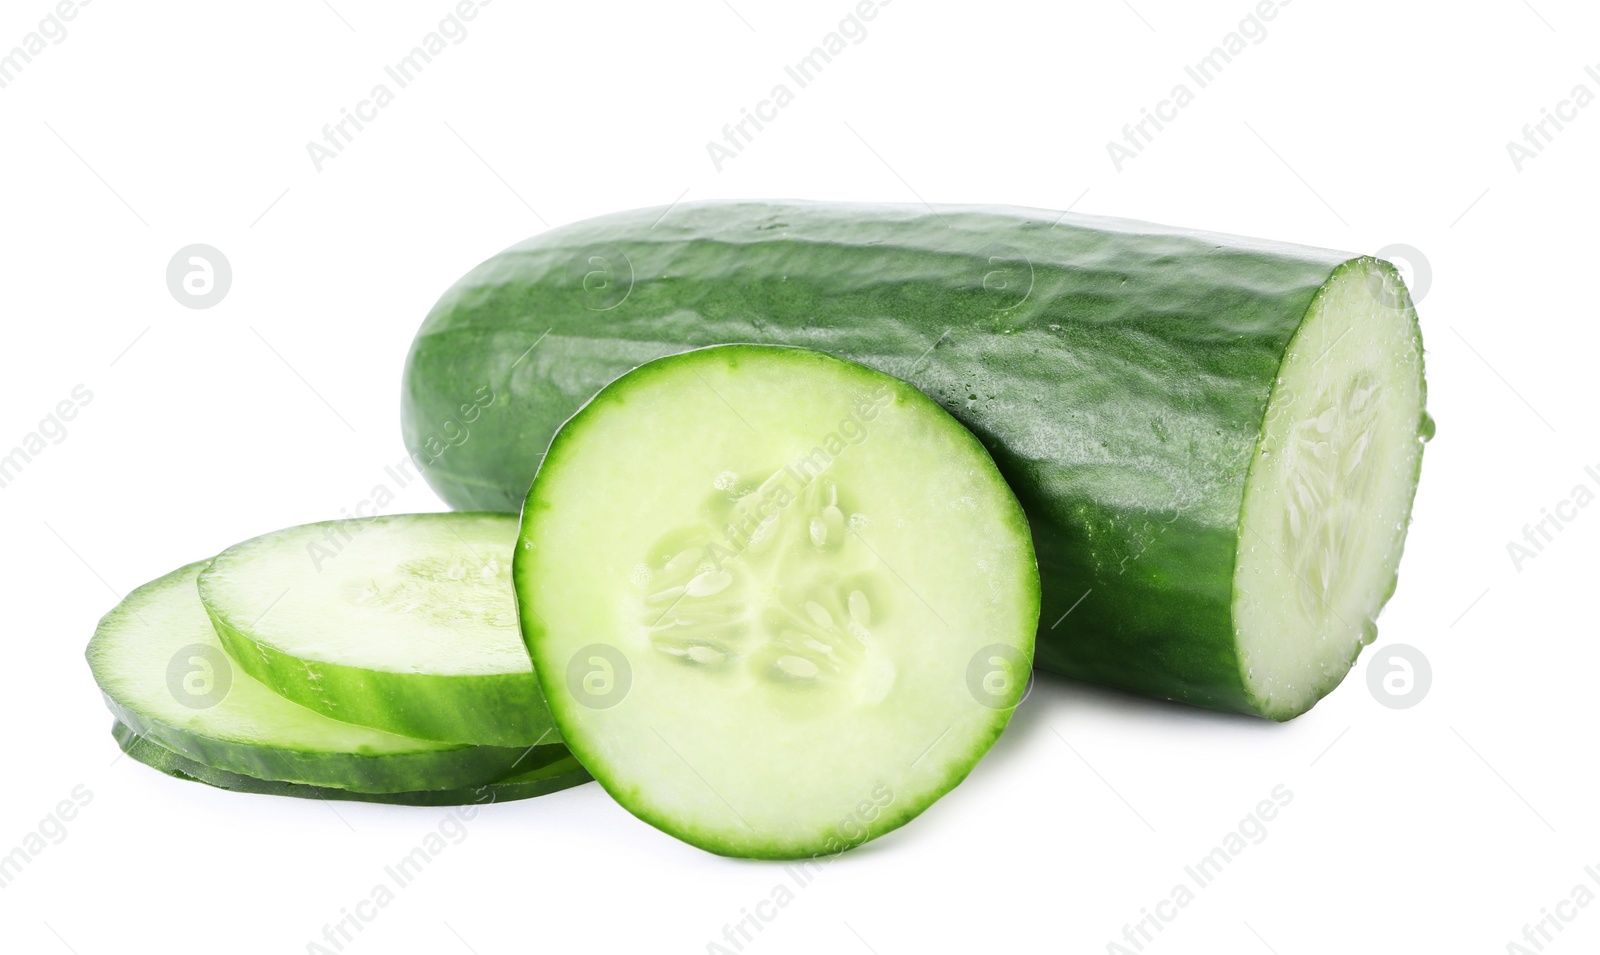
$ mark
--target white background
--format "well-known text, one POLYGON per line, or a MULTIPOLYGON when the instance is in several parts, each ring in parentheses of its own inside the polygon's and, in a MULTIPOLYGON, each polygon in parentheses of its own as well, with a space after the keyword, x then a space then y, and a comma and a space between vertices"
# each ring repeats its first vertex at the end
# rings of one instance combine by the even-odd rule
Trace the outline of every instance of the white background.
MULTIPOLYGON (((304 952, 447 812, 234 795, 170 780, 118 756, 81 653, 97 618, 133 586, 241 539, 353 508, 401 457, 398 380, 411 335, 438 294, 480 259, 549 225, 687 196, 998 202, 1111 214, 1372 253, 1395 242, 1421 249, 1432 275, 1420 305, 1438 439, 1429 447, 1399 589, 1356 672, 1312 712, 1286 726, 1158 704, 1045 677, 971 779, 908 827, 831 863, 744 950, 915 953, 952 950, 1103 952, 1279 783, 1293 803, 1144 950, 1171 953, 1499 952, 1574 890, 1600 858, 1594 798, 1595 553, 1600 507, 1584 508, 1538 557, 1514 567, 1506 543, 1596 477, 1594 260, 1600 103, 1585 109, 1519 172, 1505 145, 1582 83, 1600 95, 1600 11, 1573 0, 1484 0, 1474 3, 1297 0, 1120 173, 1105 150, 1251 10, 1250 0, 894 3, 720 173, 705 150, 852 9, 838 2, 494 3, 334 160, 318 172, 305 150, 451 10, 450 2, 98 3, 0 90, 1 454, 82 383, 94 394, 67 432, 0 491, 0 576, 4 589, 0 855, 11 850, 80 783, 94 800, 0 895, 5 950, 106 955, 127 950, 304 952), (197 241, 223 250, 235 273, 227 298, 207 311, 183 307, 164 282, 173 252, 197 241), (1367 661, 1395 642, 1417 646, 1432 663, 1432 690, 1410 710, 1381 706, 1365 683, 1367 661)), ((787 877, 780 866, 716 859, 653 831, 592 786, 488 810, 345 951, 513 952, 700 952, 787 877)), ((1591 952, 1600 941, 1600 904, 1577 910, 1546 952, 1591 952)), ((35 30, 50 0, 7 0, 0 14, 0 52, 35 30)), ((414 484, 388 510, 440 510, 429 489, 414 484)))

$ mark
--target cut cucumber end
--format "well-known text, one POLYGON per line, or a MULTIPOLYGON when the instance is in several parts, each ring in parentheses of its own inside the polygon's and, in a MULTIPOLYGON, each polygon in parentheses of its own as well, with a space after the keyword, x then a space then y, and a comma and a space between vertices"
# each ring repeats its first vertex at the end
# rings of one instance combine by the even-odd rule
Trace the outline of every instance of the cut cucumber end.
POLYGON ((1376 635, 1375 619, 1394 589, 1425 442, 1432 432, 1424 409, 1423 350, 1414 308, 1399 273, 1387 262, 1363 257, 1342 265, 1320 290, 1281 365, 1244 491, 1235 564, 1233 613, 1243 682, 1262 716, 1285 721, 1306 711, 1343 679, 1359 653, 1376 635))
POLYGON ((1040 587, 1026 518, 981 444, 929 398, 897 379, 818 352, 742 344, 704 349, 648 363, 607 387, 556 435, 527 500, 514 574, 533 662, 568 746, 622 806, 660 829, 711 852, 741 857, 796 858, 833 853, 879 836, 915 816, 964 778, 1004 728, 1028 681, 1040 587))

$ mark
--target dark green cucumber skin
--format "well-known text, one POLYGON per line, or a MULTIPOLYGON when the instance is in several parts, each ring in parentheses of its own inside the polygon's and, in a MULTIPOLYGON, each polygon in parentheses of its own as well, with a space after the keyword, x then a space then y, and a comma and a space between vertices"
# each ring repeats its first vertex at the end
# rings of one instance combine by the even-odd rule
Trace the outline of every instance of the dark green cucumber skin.
POLYGON ((536 797, 589 782, 593 778, 559 744, 538 748, 550 752, 530 754, 523 762, 525 770, 500 781, 473 788, 383 793, 367 793, 259 778, 216 769, 184 756, 140 735, 122 722, 113 723, 112 734, 122 751, 140 763, 172 777, 230 791, 295 797, 369 802, 411 806, 449 806, 505 802, 536 797))
POLYGON ((435 304, 414 341, 404 377, 403 424, 406 443, 436 491, 456 509, 517 511, 554 431, 603 386, 644 361, 706 345, 745 342, 818 348, 902 378, 936 399, 986 445, 1029 515, 1044 588, 1036 663, 1044 669, 1161 698, 1254 714, 1261 709, 1245 690, 1231 612, 1242 493, 1279 367, 1316 294, 1348 254, 1116 220, 1010 208, 706 202, 615 214, 553 229, 497 255, 468 273, 435 304), (483 386, 494 400, 467 421, 483 386))

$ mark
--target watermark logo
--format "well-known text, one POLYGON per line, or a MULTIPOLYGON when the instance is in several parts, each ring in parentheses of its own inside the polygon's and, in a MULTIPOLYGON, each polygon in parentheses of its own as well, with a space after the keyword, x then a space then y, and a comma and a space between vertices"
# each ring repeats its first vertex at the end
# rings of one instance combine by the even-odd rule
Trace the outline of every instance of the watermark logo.
POLYGON ((568 269, 569 283, 586 308, 596 311, 607 311, 623 303, 631 293, 634 283, 634 272, 631 261, 619 248, 606 246, 584 248, 571 259, 568 269))
POLYGON ((223 701, 229 693, 232 683, 231 664, 220 648, 207 644, 192 644, 178 650, 169 661, 166 674, 166 684, 172 698, 185 707, 197 710, 208 709, 223 701))
POLYGON ((208 309, 221 302, 231 287, 231 266, 226 256, 215 247, 204 244, 192 244, 177 251, 168 263, 166 274, 168 288, 175 300, 186 307, 194 309, 208 309))
POLYGON ((306 152, 318 174, 324 170, 328 162, 340 157, 360 133, 379 118, 395 101, 398 93, 416 82, 426 70, 433 68, 438 58, 452 47, 461 45, 470 35, 469 25, 493 0, 459 0, 431 31, 403 56, 383 67, 383 79, 373 84, 367 96, 350 107, 341 108, 339 117, 322 125, 321 140, 308 140, 305 145, 306 152))
POLYGON ((981 286, 993 299, 990 307, 996 311, 1005 311, 1021 305, 1030 295, 1034 284, 1034 268, 1030 258, 1024 253, 1012 247, 996 243, 988 246, 979 253, 985 263, 981 286))
POLYGON ((367 522, 382 516, 408 486, 423 476, 452 449, 464 445, 472 434, 471 427, 495 401, 497 395, 489 385, 477 388, 470 400, 461 402, 432 430, 425 434, 407 433, 406 443, 412 450, 406 457, 384 468, 385 480, 375 483, 364 497, 351 506, 342 507, 339 512, 342 522, 328 522, 324 527, 322 539, 307 541, 306 551, 314 569, 320 574, 329 561, 341 554, 367 522))
POLYGON ((1425 255, 1415 247, 1404 243, 1396 243, 1385 246, 1376 253, 1376 258, 1388 261, 1401 271, 1405 285, 1395 282, 1382 272, 1372 272, 1368 278, 1369 291, 1380 304, 1392 310, 1403 310, 1410 304, 1420 303, 1431 287, 1432 277, 1431 265, 1425 255), (1405 293, 1409 285, 1410 303, 1405 293))
POLYGON ((783 878, 773 884, 767 893, 750 905, 741 907, 739 918, 724 924, 720 937, 708 940, 705 950, 708 955, 740 955, 753 946, 757 936, 776 920, 818 877, 839 853, 865 842, 872 830, 872 824, 881 817, 896 798, 894 790, 885 783, 878 783, 858 801, 852 809, 837 822, 826 839, 822 852, 782 865, 783 878))
POLYGON ((85 784, 79 784, 70 791, 69 798, 63 798, 9 851, 0 856, 0 890, 7 888, 21 876, 23 872, 34 860, 51 846, 62 844, 69 836, 69 824, 76 819, 82 809, 92 802, 95 794, 85 784))
POLYGON ((890 6, 893 0, 859 0, 850 12, 805 55, 783 67, 783 79, 772 86, 765 97, 750 107, 741 107, 739 118, 722 125, 720 138, 706 141, 705 149, 714 169, 720 173, 730 161, 740 156, 761 132, 795 101, 798 91, 803 90, 817 80, 825 69, 849 49, 864 42, 869 36, 868 22, 875 20, 884 7, 890 6))
POLYGON ((1432 680, 1431 666, 1425 655, 1417 648, 1403 644, 1390 644, 1375 651, 1367 667, 1367 684, 1372 695, 1381 705, 1398 710, 1411 708, 1421 702, 1429 692, 1432 680))
POLYGON ((93 401, 94 394, 86 385, 78 384, 71 391, 69 397, 62 399, 38 424, 36 429, 23 436, 17 445, 8 450, 0 445, 0 489, 6 488, 18 478, 23 470, 50 447, 63 443, 69 436, 68 423, 77 417, 81 410, 93 401))
POLYGON ((1275 19, 1293 0, 1260 0, 1216 46, 1198 60, 1183 67, 1184 79, 1173 85, 1167 96, 1148 107, 1142 107, 1139 119, 1122 125, 1122 140, 1107 140, 1106 152, 1116 171, 1121 173, 1130 162, 1142 154, 1162 131, 1196 100, 1199 91, 1211 85, 1251 47, 1263 43, 1270 34, 1269 22, 1275 19))
POLYGON ((568 691, 578 703, 591 709, 608 709, 622 702, 631 688, 632 680, 631 666, 623 653, 616 647, 604 644, 590 644, 574 654, 567 667, 566 680, 568 691))
POLYGON ((67 23, 76 19, 82 8, 91 4, 92 0, 59 0, 38 24, 34 30, 26 34, 19 43, 9 49, 0 47, 0 89, 4 89, 16 81, 19 76, 36 58, 44 53, 52 46, 58 46, 66 40, 69 34, 67 23))
POLYGON ((1027 659, 1022 652, 1015 647, 1003 644, 992 644, 977 651, 969 661, 966 672, 967 687, 974 700, 984 707, 997 710, 1013 708, 1025 699, 1032 686, 1032 672, 1027 659))
POLYGON ((1600 64, 1585 65, 1586 81, 1576 83, 1569 91, 1566 97, 1556 102, 1553 107, 1541 107, 1539 119, 1522 125, 1520 140, 1508 140, 1505 147, 1516 173, 1522 173, 1530 161, 1540 156, 1570 124, 1579 119, 1587 109, 1597 101, 1597 95, 1589 83, 1593 82, 1600 88, 1600 64))
POLYGON ((486 801, 480 799, 478 803, 452 807, 432 829, 428 830, 409 852, 384 868, 385 879, 374 884, 366 895, 341 909, 339 919, 324 924, 321 938, 308 941, 305 948, 308 955, 340 955, 353 945, 359 935, 399 898, 401 892, 412 884, 450 847, 462 844, 469 836, 468 824, 476 818, 481 804, 486 801))
POLYGON ((1575 484, 1568 495, 1550 507, 1541 508, 1541 516, 1537 521, 1524 525, 1522 540, 1508 540, 1506 549, 1516 571, 1520 574, 1528 562, 1534 560, 1556 541, 1558 535, 1580 516, 1585 509, 1597 500, 1597 491, 1600 487, 1600 465, 1590 465, 1585 467, 1584 480, 1575 484))
POLYGON ((1111 938, 1104 949, 1110 955, 1140 955, 1152 947, 1157 938, 1181 913, 1199 900, 1201 892, 1215 884, 1229 866, 1251 847, 1265 842, 1269 835, 1269 826, 1296 797, 1286 784, 1278 784, 1205 854, 1183 869, 1185 878, 1174 883, 1167 894, 1142 909, 1137 919, 1124 924, 1120 938, 1111 938))
POLYGON ((1554 942, 1562 932, 1599 898, 1590 883, 1600 887, 1600 867, 1591 864, 1583 869, 1587 880, 1574 883, 1566 895, 1547 907, 1541 908, 1540 919, 1524 924, 1520 937, 1508 941, 1505 950, 1509 955, 1538 955, 1554 942))

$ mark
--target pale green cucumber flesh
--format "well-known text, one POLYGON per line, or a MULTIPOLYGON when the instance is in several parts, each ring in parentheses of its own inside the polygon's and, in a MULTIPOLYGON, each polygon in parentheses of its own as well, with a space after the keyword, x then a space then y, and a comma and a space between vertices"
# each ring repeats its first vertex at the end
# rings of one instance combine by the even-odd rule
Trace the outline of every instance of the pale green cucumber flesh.
POLYGON ((1394 590, 1427 432, 1421 346, 1411 302, 1396 271, 1385 263, 1365 258, 1343 265, 1319 292, 1288 349, 1277 378, 1243 494, 1235 569, 1233 613, 1243 682, 1259 714, 1281 720, 1301 714, 1342 680, 1362 648, 1376 637, 1376 616, 1394 590))
POLYGON ((195 582, 205 563, 199 561, 136 589, 102 619, 87 649, 88 664, 114 716, 123 724, 188 758, 222 770, 260 778, 369 792, 457 789, 491 783, 510 774, 528 748, 475 746, 419 740, 335 720, 290 702, 249 675, 228 657, 199 599, 195 582))
POLYGON ((901 826, 964 778, 1003 730, 1026 685, 1038 609, 1038 578, 1026 519, 980 443, 924 395, 897 379, 814 351, 766 346, 730 346, 696 351, 644 365, 604 390, 559 432, 528 496, 514 569, 523 627, 542 685, 569 748, 625 808, 656 827, 711 852, 741 857, 796 858, 840 851, 901 826))
POLYGON ((220 636, 243 668, 290 700, 334 718, 416 738, 497 746, 536 745, 559 741, 517 629, 509 567, 518 523, 507 515, 458 513, 402 515, 327 522, 288 528, 229 547, 200 575, 199 592, 220 636))
POLYGON ((498 803, 532 798, 570 788, 593 780, 585 770, 559 743, 539 747, 522 762, 515 774, 493 783, 471 788, 384 793, 362 793, 348 790, 263 779, 217 769, 191 759, 117 722, 111 732, 123 752, 137 761, 167 775, 229 791, 267 795, 368 802, 413 806, 445 806, 498 803))

